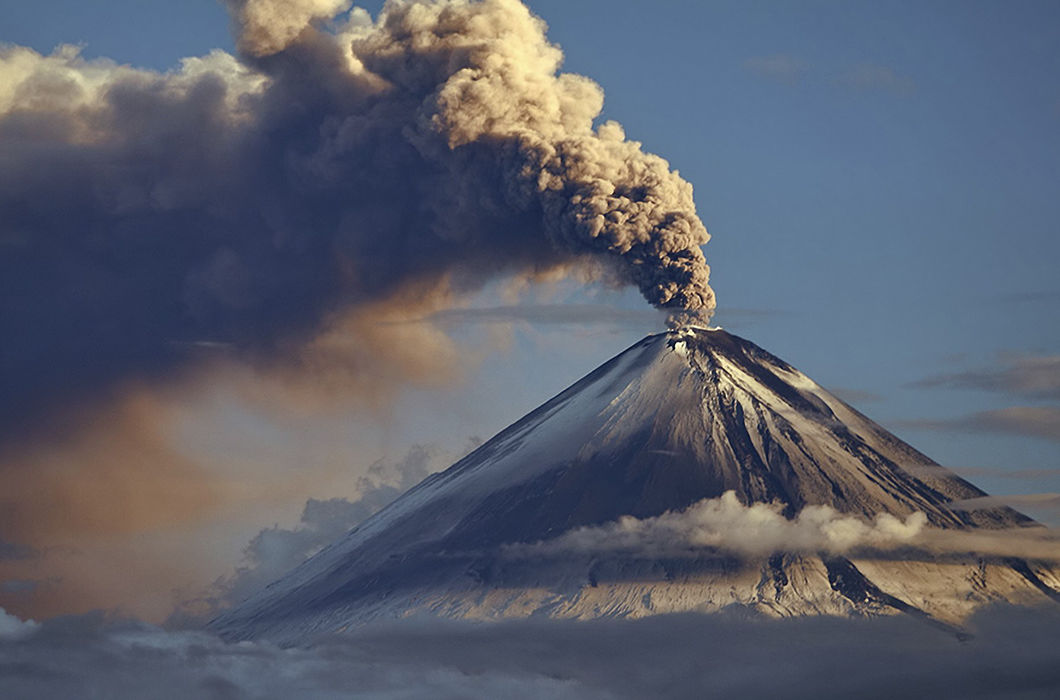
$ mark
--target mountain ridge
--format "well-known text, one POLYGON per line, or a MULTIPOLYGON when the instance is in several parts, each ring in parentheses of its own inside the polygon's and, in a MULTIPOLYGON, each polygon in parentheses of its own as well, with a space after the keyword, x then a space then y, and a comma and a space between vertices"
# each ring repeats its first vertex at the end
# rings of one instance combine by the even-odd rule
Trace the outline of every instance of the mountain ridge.
POLYGON ((748 341, 720 330, 687 327, 645 337, 501 432, 447 470, 431 476, 275 584, 212 622, 213 628, 236 639, 267 635, 287 642, 372 619, 424 612, 455 617, 640 615, 692 609, 715 610, 734 604, 773 614, 874 614, 886 609, 957 621, 966 607, 938 599, 940 590, 967 589, 973 603, 1039 596, 1059 582, 1048 567, 1025 568, 974 560, 902 568, 905 582, 919 580, 934 593, 895 595, 903 585, 883 563, 857 565, 839 557, 778 553, 761 560, 713 551, 691 561, 640 555, 587 556, 545 561, 514 561, 501 553, 507 545, 548 541, 579 528, 598 526, 626 517, 653 518, 732 491, 742 504, 773 503, 789 518, 809 506, 827 506, 846 516, 870 519, 884 513, 901 519, 919 511, 934 528, 950 529, 1023 527, 1034 521, 1006 507, 971 511, 947 509, 946 503, 986 494, 943 468, 826 391, 789 364, 748 341), (975 588, 969 581, 988 572, 998 585, 975 588), (779 581, 786 582, 772 595, 767 590, 779 581))

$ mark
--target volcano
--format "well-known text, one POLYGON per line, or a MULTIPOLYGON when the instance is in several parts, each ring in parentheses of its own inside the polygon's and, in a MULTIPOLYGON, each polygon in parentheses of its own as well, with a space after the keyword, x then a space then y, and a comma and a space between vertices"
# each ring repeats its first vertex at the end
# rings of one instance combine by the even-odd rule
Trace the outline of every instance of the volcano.
POLYGON ((747 506, 764 502, 789 519, 811 506, 826 506, 843 515, 869 522, 885 513, 901 520, 919 512, 931 527, 947 530, 1008 529, 1035 526, 1029 518, 1007 507, 964 511, 949 505, 987 494, 940 466, 816 384, 793 367, 750 342, 718 329, 686 327, 646 337, 488 441, 451 467, 428 478, 281 579, 211 622, 212 629, 231 639, 267 639, 291 645, 372 620, 422 614, 456 618, 497 619, 539 616, 571 618, 636 617, 667 612, 732 610, 774 616, 912 614, 941 625, 955 625, 979 606, 997 602, 1053 604, 1060 596, 1060 576, 1049 564, 1018 559, 961 555, 927 556, 908 552, 841 556, 824 552, 777 551, 753 556, 707 546, 685 553, 609 550, 510 556, 514 546, 534 551, 533 545, 626 518, 649 519, 725 496, 747 506))

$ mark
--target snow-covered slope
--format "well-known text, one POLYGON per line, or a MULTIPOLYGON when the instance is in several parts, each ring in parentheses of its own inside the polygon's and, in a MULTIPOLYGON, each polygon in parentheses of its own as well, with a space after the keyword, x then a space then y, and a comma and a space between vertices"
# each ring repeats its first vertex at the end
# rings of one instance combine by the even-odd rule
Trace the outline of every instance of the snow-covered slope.
POLYGON ((707 549, 692 557, 654 556, 649 553, 582 552, 560 556, 510 557, 511 544, 551 541, 575 528, 606 524, 625 516, 649 518, 733 491, 743 504, 778 503, 789 518, 807 506, 823 505, 867 521, 884 512, 902 518, 919 511, 934 528, 1006 528, 1027 525, 1030 520, 1008 508, 971 511, 947 509, 948 502, 984 496, 982 491, 945 470, 826 391, 791 366, 749 342, 717 329, 686 328, 647 337, 505 430, 447 470, 429 478, 273 585, 211 623, 214 629, 232 638, 269 638, 290 644, 378 617, 428 612, 445 616, 485 618, 537 615, 570 617, 631 616, 682 610, 714 610, 736 605, 774 615, 910 612, 956 622, 978 604, 998 600, 1025 602, 1047 599, 1060 582, 1050 568, 1019 562, 950 557, 944 561, 893 556, 856 560, 837 556, 778 552, 763 559, 707 549))

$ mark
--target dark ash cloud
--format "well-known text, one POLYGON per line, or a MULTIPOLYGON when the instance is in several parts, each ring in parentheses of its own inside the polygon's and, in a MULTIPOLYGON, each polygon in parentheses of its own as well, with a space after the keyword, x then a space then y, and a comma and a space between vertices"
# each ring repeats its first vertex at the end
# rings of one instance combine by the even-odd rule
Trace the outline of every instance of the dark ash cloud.
POLYGON ((360 10, 328 23, 349 4, 341 0, 231 0, 241 56, 212 52, 165 74, 83 59, 68 46, 47 57, 14 45, 0 48, 0 368, 0 436, 11 437, 45 419, 53 425, 80 401, 104 399, 125 384, 171 376, 202 361, 201 346, 224 347, 244 360, 285 362, 352 311, 382 304, 427 315, 499 276, 525 277, 602 266, 657 307, 709 316, 715 304, 701 247, 709 237, 695 210, 691 185, 611 122, 593 126, 603 106, 603 91, 588 78, 559 72, 563 53, 545 38, 546 25, 517 0, 389 2, 376 22, 360 10))
POLYGON ((968 622, 974 636, 966 642, 907 617, 865 620, 825 618, 776 620, 694 615, 661 616, 638 620, 551 621, 531 620, 485 624, 416 620, 366 627, 311 648, 282 649, 259 643, 225 644, 210 635, 192 632, 167 632, 135 622, 109 622, 101 616, 61 618, 35 626, 0 616, 0 693, 6 697, 209 698, 347 698, 353 689, 360 698, 462 698, 475 697, 596 699, 773 697, 821 699, 858 697, 1055 698, 1060 689, 1060 648, 1055 644, 1060 617, 1056 608, 987 610, 968 622))

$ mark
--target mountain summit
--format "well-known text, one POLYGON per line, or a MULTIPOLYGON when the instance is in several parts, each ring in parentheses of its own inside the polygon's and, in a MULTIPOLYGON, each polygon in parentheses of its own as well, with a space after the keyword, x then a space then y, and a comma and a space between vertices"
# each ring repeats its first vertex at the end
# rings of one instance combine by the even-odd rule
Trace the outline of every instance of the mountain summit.
POLYGON ((907 613, 955 623, 979 605, 995 601, 1030 602, 1060 597, 1060 577, 1048 566, 1014 559, 992 560, 968 555, 939 557, 870 553, 857 558, 826 552, 775 551, 754 556, 705 545, 681 550, 541 546, 588 534, 623 533, 714 499, 735 509, 768 503, 773 513, 792 520, 809 507, 825 507, 845 522, 919 518, 928 527, 944 531, 999 530, 1034 524, 1009 508, 954 510, 947 505, 987 494, 938 465, 825 390, 790 365, 748 341, 716 329, 685 327, 644 338, 505 430, 448 469, 430 477, 277 582, 210 624, 229 638, 267 638, 290 644, 372 619, 422 613, 466 618, 639 616, 656 613, 736 607, 773 615, 907 613))

